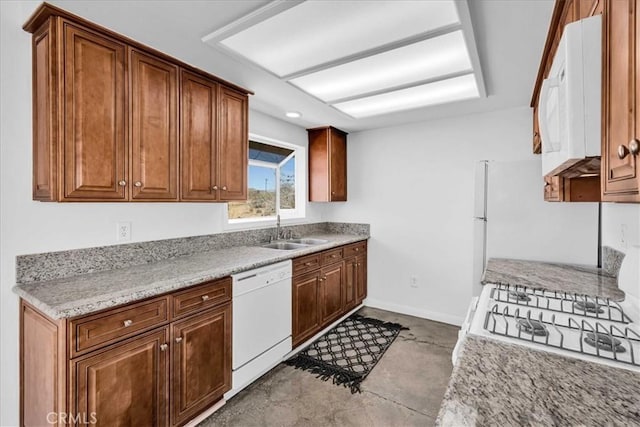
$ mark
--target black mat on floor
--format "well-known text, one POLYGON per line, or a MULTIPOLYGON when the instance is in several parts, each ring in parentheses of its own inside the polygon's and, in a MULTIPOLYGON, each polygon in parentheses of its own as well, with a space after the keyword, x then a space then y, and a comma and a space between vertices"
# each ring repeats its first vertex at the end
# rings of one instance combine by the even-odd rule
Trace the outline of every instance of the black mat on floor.
POLYGON ((317 378, 327 381, 332 378, 334 384, 350 387, 352 393, 360 392, 360 385, 397 337, 400 331, 408 329, 396 323, 386 322, 376 319, 354 314, 337 325, 315 341, 304 350, 285 362, 288 365, 317 374, 317 378))

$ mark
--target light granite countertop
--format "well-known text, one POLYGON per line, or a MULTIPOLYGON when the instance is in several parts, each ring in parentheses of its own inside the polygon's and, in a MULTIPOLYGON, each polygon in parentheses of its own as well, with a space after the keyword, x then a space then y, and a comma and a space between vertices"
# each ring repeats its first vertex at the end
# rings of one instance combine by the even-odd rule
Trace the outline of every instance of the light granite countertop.
POLYGON ((640 426, 640 373, 562 356, 472 335, 467 335, 442 403, 436 425, 445 426, 640 426))
POLYGON ((259 246, 241 246, 209 251, 130 267, 51 280, 16 285, 13 289, 15 293, 53 319, 68 318, 90 313, 111 307, 165 293, 228 275, 338 246, 365 240, 369 236, 344 234, 318 234, 305 237, 329 240, 326 244, 316 245, 298 250, 279 250, 266 248, 259 246))
POLYGON ((566 264, 520 260, 492 258, 488 262, 482 281, 483 284, 491 283, 507 285, 515 285, 538 288, 603 297, 618 301, 624 300, 625 294, 618 287, 616 279, 601 269, 594 267, 566 264))

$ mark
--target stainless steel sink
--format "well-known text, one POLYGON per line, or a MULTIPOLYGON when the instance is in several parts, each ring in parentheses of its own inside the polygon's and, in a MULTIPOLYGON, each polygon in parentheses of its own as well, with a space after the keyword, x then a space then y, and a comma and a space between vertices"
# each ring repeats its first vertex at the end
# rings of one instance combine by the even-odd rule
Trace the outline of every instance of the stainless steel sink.
POLYGON ((288 241, 284 242, 274 242, 267 244, 263 245, 262 247, 281 250, 289 250, 302 249, 308 247, 309 245, 297 243, 293 243, 288 241))
POLYGON ((289 242, 302 244, 307 245, 318 245, 328 243, 328 240, 321 239, 305 238, 301 238, 297 239, 290 239, 289 242))

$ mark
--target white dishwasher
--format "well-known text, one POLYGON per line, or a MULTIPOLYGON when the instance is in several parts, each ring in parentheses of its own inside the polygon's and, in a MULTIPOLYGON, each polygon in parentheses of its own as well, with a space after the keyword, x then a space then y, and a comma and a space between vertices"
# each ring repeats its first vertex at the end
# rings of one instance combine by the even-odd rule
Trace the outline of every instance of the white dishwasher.
POLYGON ((292 299, 291 292, 292 262, 288 260, 282 262, 233 275, 232 292, 233 297, 232 350, 232 390, 225 395, 226 399, 230 398, 283 360, 284 356, 292 350, 291 330, 292 326, 292 299))

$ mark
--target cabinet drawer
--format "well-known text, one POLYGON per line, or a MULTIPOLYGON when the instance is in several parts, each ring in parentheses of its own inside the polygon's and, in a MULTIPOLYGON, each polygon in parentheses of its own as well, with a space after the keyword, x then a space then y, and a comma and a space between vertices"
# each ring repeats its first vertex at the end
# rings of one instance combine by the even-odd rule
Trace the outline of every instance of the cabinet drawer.
POLYGON ((168 321, 168 297, 162 297, 156 299, 126 306, 97 314, 69 321, 71 350, 73 356, 101 347, 116 341, 156 327, 168 321))
POLYGON ((187 315, 206 309, 231 300, 231 277, 226 278, 202 284, 194 287, 182 292, 173 295, 173 303, 172 314, 174 319, 180 317, 187 315))
POLYGON ((314 254, 294 259, 292 266, 292 273, 294 276, 318 269, 320 268, 321 262, 321 253, 314 254))
POLYGON ((367 241, 359 242, 344 247, 343 251, 345 260, 349 258, 366 253, 367 249, 367 241))
POLYGON ((322 252, 322 260, 321 262, 323 266, 326 265, 331 264, 335 262, 341 261, 343 258, 343 249, 341 246, 341 248, 329 250, 322 252))

